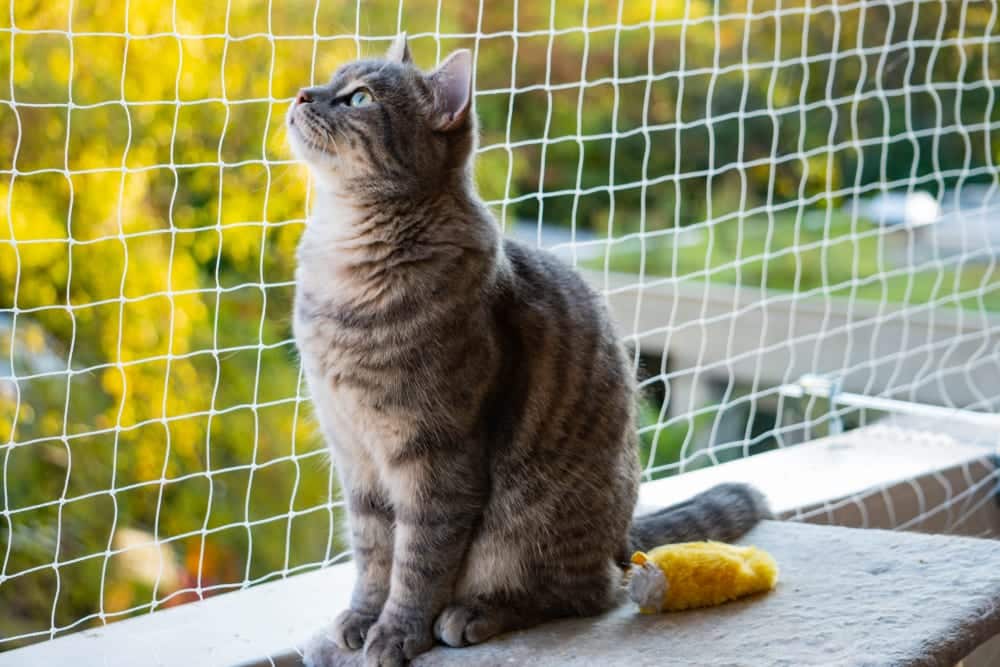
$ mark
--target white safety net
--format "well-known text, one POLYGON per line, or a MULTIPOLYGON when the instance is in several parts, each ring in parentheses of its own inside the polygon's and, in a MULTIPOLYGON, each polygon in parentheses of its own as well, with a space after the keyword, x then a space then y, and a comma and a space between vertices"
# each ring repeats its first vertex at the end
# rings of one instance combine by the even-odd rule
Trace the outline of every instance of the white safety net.
MULTIPOLYGON (((481 132, 477 172, 479 188, 510 234, 553 250, 580 268, 607 297, 632 352, 643 389, 639 428, 646 479, 684 472, 872 423, 891 413, 989 425, 1000 404, 1000 105, 1000 10, 994 1, 677 0, 445 3, 441 0, 240 2, 5 0, 0 4, 0 634, 1 650, 348 559, 339 491, 309 411, 290 329, 294 250, 309 204, 309 183, 285 146, 284 113, 299 87, 324 81, 341 62, 381 52, 405 29, 418 64, 429 68, 456 47, 472 48, 481 132)), ((997 476, 970 463, 934 493, 921 491, 918 514, 896 522, 907 529, 945 509, 951 529, 984 507, 997 476)), ((803 509, 798 518, 835 517, 837 506, 803 509)))

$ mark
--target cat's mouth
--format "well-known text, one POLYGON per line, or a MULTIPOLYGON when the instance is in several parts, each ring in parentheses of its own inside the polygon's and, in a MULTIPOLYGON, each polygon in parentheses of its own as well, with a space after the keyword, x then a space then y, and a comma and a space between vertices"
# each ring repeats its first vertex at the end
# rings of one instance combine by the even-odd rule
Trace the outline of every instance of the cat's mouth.
POLYGON ((312 154, 320 154, 327 158, 337 156, 337 147, 332 135, 332 130, 316 119, 311 117, 311 112, 299 104, 290 109, 287 118, 287 124, 293 148, 301 148, 312 154))

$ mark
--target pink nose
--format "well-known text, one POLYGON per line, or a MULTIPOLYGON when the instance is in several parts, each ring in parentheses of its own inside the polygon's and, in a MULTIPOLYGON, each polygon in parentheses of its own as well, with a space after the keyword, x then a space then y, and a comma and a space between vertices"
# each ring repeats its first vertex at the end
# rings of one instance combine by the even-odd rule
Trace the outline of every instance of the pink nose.
POLYGON ((305 89, 299 91, 296 97, 295 102, 296 105, 312 102, 314 100, 305 89))

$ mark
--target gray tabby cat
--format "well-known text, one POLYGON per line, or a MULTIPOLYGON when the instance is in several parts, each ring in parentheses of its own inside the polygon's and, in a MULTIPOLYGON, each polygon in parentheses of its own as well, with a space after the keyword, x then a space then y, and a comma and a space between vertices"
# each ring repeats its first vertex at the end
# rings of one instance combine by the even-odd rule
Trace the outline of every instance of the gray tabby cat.
POLYGON ((307 664, 329 665, 362 648, 366 666, 401 666, 439 641, 454 647, 478 643, 502 632, 559 617, 597 614, 616 604, 630 551, 676 540, 737 538, 768 512, 760 494, 740 485, 719 486, 683 504, 633 520, 639 475, 631 368, 600 299, 575 272, 551 255, 503 238, 496 222, 476 194, 471 173, 477 134, 471 103, 471 53, 457 50, 430 74, 416 69, 402 35, 383 60, 363 60, 342 66, 329 84, 302 90, 287 117, 291 145, 311 169, 317 187, 316 200, 299 248, 294 328, 317 416, 332 453, 345 495, 358 577, 350 606, 306 651, 307 664))

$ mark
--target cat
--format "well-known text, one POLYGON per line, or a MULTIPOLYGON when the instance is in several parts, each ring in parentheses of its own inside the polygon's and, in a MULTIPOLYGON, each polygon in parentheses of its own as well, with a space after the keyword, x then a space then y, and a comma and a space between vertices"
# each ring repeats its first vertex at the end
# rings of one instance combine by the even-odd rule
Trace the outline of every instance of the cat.
POLYGON ((331 665, 347 654, 369 666, 398 666, 431 648, 435 639, 454 647, 482 642, 500 633, 560 617, 599 614, 618 602, 630 552, 673 540, 736 539, 769 513, 763 496, 750 487, 732 484, 715 487, 683 504, 633 519, 640 473, 635 418, 635 387, 630 364, 601 299, 573 269, 550 254, 507 239, 477 194, 472 180, 477 131, 472 105, 472 59, 469 50, 457 50, 428 74, 415 67, 404 33, 382 58, 346 63, 327 84, 301 90, 286 117, 291 148, 311 171, 317 195, 298 250, 294 332, 317 418, 333 458, 346 501, 357 578, 350 605, 306 650, 307 665, 331 665))

